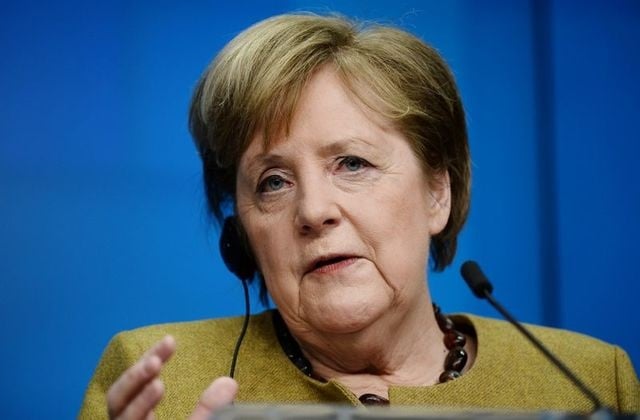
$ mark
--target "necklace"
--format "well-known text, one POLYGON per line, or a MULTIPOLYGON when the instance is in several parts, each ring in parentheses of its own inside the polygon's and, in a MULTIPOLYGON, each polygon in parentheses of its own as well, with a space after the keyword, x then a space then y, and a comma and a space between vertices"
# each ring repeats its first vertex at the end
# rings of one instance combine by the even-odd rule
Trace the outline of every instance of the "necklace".
MULTIPOLYGON (((439 377, 439 383, 444 383, 459 378, 468 360, 468 355, 464 347, 466 343, 466 336, 457 329, 453 320, 441 312, 439 306, 434 303, 433 308, 437 323, 444 336, 443 341, 448 353, 445 359, 444 366, 444 370, 439 377)), ((272 317, 275 331, 279 342, 282 348, 289 359, 302 373, 312 378, 324 381, 324 379, 315 376, 310 362, 303 354, 297 342, 290 333, 279 312, 275 309, 272 317)), ((359 397, 360 402, 366 405, 388 405, 389 401, 383 397, 373 394, 364 394, 359 397)))
POLYGON ((452 319, 443 314, 438 306, 434 302, 433 307, 437 322, 439 327, 444 334, 444 342, 445 346, 449 352, 445 359, 444 370, 439 377, 439 383, 444 383, 459 378, 468 360, 468 355, 464 347, 466 344, 466 336, 456 329, 452 319))

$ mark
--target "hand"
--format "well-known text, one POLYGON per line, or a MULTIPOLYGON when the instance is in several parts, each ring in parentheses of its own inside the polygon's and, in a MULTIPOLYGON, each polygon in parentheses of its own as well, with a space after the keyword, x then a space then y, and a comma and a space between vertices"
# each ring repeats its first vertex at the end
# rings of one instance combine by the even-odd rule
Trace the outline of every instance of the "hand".
POLYGON ((126 370, 110 388, 107 394, 107 405, 110 419, 144 419, 153 418, 153 410, 164 394, 164 384, 158 377, 162 367, 175 351, 176 345, 175 339, 170 336, 165 336, 143 355, 136 364, 126 370))
MULTIPOLYGON (((164 395, 164 385, 158 376, 163 366, 175 351, 176 347, 175 339, 170 336, 165 336, 143 355, 136 364, 124 372, 110 388, 107 394, 107 402, 109 417, 113 419, 151 419, 155 418, 153 410, 164 395)), ((237 395, 238 385, 232 378, 222 377, 215 380, 204 392, 190 419, 195 420, 207 419, 217 409, 232 402, 237 395)))

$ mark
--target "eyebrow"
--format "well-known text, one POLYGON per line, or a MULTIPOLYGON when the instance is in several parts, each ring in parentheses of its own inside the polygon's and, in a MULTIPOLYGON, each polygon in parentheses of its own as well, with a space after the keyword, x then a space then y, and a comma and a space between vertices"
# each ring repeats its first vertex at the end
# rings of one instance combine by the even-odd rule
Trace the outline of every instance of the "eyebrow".
POLYGON ((376 146, 368 140, 358 137, 349 137, 347 138, 339 139, 337 140, 322 146, 320 149, 322 154, 327 155, 339 153, 347 150, 350 145, 357 144, 363 144, 369 146, 376 146))
POLYGON ((286 160, 284 156, 268 152, 259 154, 247 162, 246 169, 247 174, 251 175, 260 170, 264 167, 276 166, 283 163, 286 160))

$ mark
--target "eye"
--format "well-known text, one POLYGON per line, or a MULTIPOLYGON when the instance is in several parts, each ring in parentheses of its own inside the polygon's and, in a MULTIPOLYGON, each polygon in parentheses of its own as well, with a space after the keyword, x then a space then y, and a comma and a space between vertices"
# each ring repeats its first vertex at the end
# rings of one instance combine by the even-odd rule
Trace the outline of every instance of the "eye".
POLYGON ((361 158, 354 156, 347 156, 342 159, 339 163, 339 168, 345 168, 347 171, 354 172, 358 171, 369 165, 368 162, 361 158))
POLYGON ((258 191, 265 193, 277 191, 281 189, 285 186, 286 181, 281 176, 277 175, 271 175, 266 178, 259 183, 258 187, 258 191))

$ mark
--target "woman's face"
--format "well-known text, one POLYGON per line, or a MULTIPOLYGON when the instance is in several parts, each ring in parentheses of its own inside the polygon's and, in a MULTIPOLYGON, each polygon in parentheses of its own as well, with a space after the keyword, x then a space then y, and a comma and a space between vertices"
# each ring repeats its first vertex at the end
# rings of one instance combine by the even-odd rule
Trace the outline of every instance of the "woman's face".
POLYGON ((447 179, 441 180, 442 188, 433 189, 407 140, 382 117, 356 102, 344 87, 332 68, 327 66, 314 75, 302 93, 288 133, 277 138, 265 150, 261 135, 256 135, 241 159, 237 179, 237 209, 270 294, 290 328, 294 330, 333 334, 358 332, 384 317, 424 303, 426 290, 426 269, 430 237, 443 229, 449 216, 449 189, 447 179))

